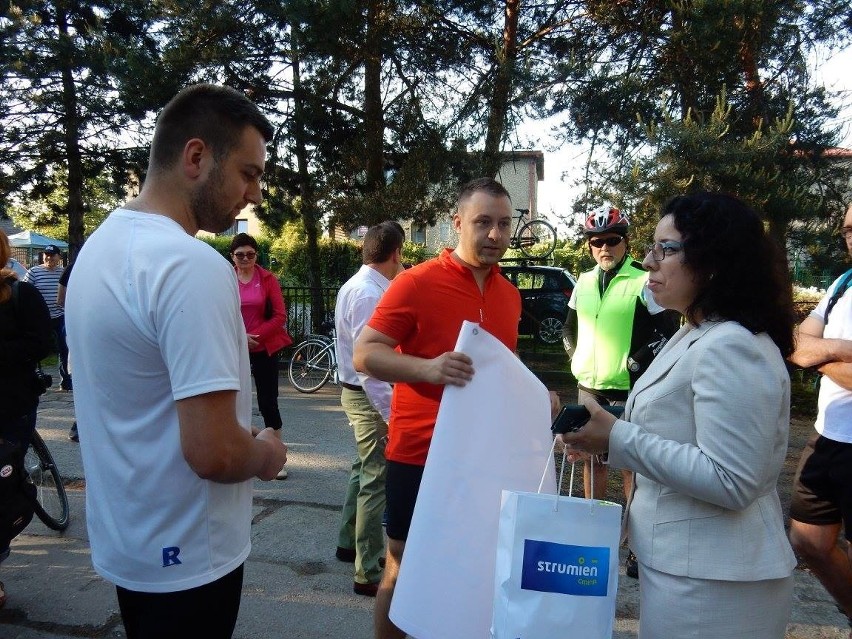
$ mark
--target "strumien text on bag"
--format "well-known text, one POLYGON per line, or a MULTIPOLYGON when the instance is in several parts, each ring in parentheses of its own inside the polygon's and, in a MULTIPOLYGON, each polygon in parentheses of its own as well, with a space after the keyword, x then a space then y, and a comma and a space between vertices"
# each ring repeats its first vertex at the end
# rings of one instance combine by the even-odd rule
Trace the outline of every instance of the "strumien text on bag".
POLYGON ((606 547, 570 545, 529 539, 525 539, 521 580, 522 589, 582 596, 603 597, 607 595, 610 567, 610 549, 606 547))

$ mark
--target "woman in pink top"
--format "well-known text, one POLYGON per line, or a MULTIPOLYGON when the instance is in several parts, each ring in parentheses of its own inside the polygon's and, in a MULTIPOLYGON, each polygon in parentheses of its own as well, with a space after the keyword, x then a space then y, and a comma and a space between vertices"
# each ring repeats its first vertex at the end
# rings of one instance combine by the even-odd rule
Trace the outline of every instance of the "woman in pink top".
MULTIPOLYGON (((282 420, 278 407, 278 355, 281 349, 291 344, 292 340, 286 330, 287 314, 279 283, 275 275, 257 265, 257 243, 253 237, 243 232, 235 236, 231 244, 230 253, 236 269, 242 313, 247 335, 252 374, 255 380, 258 406, 264 421, 264 426, 278 430, 282 429, 282 420)), ((287 476, 287 469, 282 469, 277 478, 284 480, 287 476)))

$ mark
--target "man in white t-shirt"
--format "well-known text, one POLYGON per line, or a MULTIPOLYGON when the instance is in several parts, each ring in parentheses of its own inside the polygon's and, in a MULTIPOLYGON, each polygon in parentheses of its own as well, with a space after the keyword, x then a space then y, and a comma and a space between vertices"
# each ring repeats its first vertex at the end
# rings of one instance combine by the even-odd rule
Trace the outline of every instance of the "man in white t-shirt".
MULTIPOLYGON (((789 359, 802 367, 816 367, 823 376, 820 382, 816 433, 804 449, 795 477, 790 512, 790 542, 837 603, 852 621, 852 483, 852 286, 849 271, 835 281, 814 310, 798 327, 795 352, 789 359), (841 527, 844 531, 845 540, 842 546, 837 543, 841 527)), ((842 234, 848 250, 852 255, 852 204, 846 212, 842 234)))
POLYGON ((265 164, 265 145, 274 131, 256 106, 232 88, 197 84, 178 93, 158 116, 147 175, 140 195, 112 213, 87 241, 76 260, 66 312, 70 346, 74 354, 75 402, 87 488, 86 509, 93 564, 98 573, 115 584, 127 637, 231 637, 239 609, 244 562, 249 553, 253 478, 274 479, 286 460, 286 448, 273 429, 256 430, 251 427, 251 387, 247 344, 233 269, 212 247, 192 237, 200 230, 224 232, 247 204, 261 202, 260 180, 265 164))

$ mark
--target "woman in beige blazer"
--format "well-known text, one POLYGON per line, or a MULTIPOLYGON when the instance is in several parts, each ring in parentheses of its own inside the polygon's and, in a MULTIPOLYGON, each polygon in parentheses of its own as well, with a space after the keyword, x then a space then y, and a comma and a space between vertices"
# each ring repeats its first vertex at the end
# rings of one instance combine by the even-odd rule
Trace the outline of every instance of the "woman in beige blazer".
POLYGON ((635 471, 634 493, 626 508, 629 537, 640 566, 640 638, 783 639, 791 605, 794 556, 786 537, 776 484, 785 456, 789 426, 790 385, 784 359, 793 349, 793 322, 791 289, 782 254, 765 232, 759 216, 737 198, 715 193, 698 193, 673 199, 665 207, 643 265, 650 271, 648 285, 658 305, 681 312, 687 320, 633 387, 622 420, 617 420, 591 402, 587 405, 593 417, 579 432, 562 436, 571 451, 582 454, 608 452, 610 465, 635 471))

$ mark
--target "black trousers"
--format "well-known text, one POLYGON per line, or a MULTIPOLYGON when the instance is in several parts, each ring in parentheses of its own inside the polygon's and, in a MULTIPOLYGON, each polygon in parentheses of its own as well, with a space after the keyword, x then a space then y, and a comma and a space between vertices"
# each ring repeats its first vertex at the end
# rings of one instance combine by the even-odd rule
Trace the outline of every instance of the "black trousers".
POLYGON ((65 390, 71 390, 71 375, 68 370, 68 350, 66 338, 64 315, 57 318, 52 318, 51 323, 59 357, 59 371, 61 379, 61 387, 65 390))
POLYGON ((117 586, 116 590, 127 639, 187 639, 191 637, 202 637, 206 639, 231 639, 239 611, 244 569, 243 565, 216 581, 188 590, 164 593, 152 593, 133 591, 117 586))
POLYGON ((278 406, 278 396, 279 374, 277 354, 271 356, 264 351, 249 353, 252 373, 255 380, 258 407, 264 421, 264 426, 278 430, 282 427, 282 420, 278 406))

